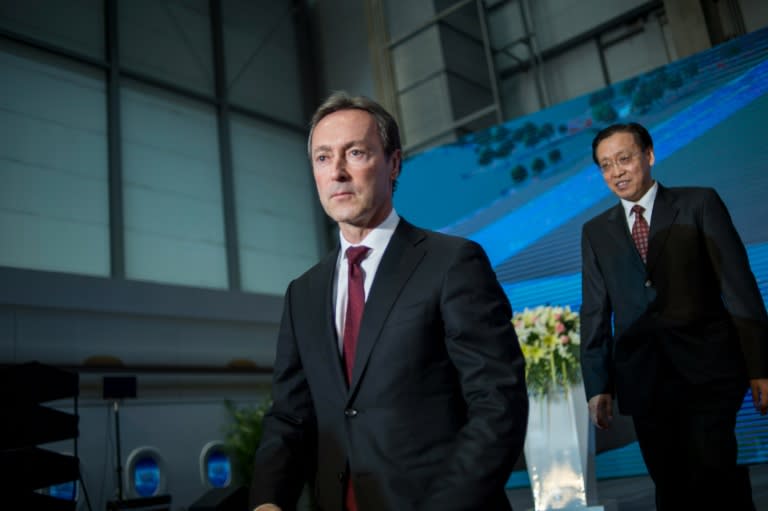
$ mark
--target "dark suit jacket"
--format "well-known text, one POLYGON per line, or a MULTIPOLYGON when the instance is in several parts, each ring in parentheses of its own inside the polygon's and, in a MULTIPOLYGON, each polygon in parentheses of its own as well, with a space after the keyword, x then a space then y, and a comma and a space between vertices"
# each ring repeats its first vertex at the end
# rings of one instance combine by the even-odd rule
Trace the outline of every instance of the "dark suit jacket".
POLYGON ((584 224, 582 235, 582 300, 581 314, 582 367, 588 399, 597 394, 616 392, 621 413, 633 415, 647 411, 662 362, 669 365, 689 383, 725 383, 768 376, 768 322, 764 305, 749 264, 744 246, 721 199, 714 190, 707 188, 666 188, 660 185, 652 212, 647 265, 643 263, 633 243, 621 203, 584 224))
POLYGON ((364 310, 351 385, 347 386, 340 359, 332 307, 333 278, 339 248, 288 286, 273 378, 273 408, 265 420, 264 435, 257 454, 252 494, 253 503, 272 502, 291 510, 304 472, 315 478, 315 499, 324 511, 340 511, 348 465, 360 511, 510 510, 503 487, 522 448, 527 420, 528 403, 524 379, 524 361, 511 323, 511 308, 482 249, 474 242, 419 229, 401 220, 380 262, 364 310))

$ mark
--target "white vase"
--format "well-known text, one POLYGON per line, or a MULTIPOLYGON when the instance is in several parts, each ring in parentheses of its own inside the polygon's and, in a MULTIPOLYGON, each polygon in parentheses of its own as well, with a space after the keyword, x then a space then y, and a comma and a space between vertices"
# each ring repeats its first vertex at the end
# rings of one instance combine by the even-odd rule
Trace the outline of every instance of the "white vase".
POLYGON ((583 382, 543 397, 531 397, 527 434, 524 447, 524 452, 535 505, 535 511, 562 510, 603 510, 602 506, 589 506, 597 502, 595 471, 594 429, 590 426, 583 382))

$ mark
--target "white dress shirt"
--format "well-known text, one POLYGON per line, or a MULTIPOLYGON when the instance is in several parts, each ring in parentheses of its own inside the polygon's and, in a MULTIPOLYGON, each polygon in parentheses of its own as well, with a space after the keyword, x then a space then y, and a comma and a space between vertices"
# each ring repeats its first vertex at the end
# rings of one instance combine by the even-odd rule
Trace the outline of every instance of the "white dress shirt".
MULTIPOLYGON (((399 222, 400 218, 393 208, 387 218, 370 232, 358 245, 364 245, 371 248, 361 263, 361 267, 363 272, 365 297, 366 301, 373 281, 384 252, 399 222)), ((345 255, 347 248, 353 245, 346 240, 340 230, 339 234, 340 242, 340 249, 336 265, 336 274, 334 292, 335 323, 338 336, 338 345, 341 354, 343 347, 343 327, 346 315, 348 291, 348 263, 345 255)))
POLYGON ((650 229, 652 212, 658 189, 658 184, 655 180, 651 187, 638 202, 633 202, 621 199, 621 202, 625 212, 625 216, 630 232, 635 221, 633 212, 631 211, 633 206, 638 205, 642 206, 645 209, 643 215, 650 229))

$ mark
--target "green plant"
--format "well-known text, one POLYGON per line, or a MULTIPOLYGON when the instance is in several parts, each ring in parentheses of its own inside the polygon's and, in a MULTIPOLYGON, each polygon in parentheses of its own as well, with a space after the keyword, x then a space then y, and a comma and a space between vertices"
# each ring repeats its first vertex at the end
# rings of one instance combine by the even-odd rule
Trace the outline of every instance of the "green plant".
POLYGON ((240 484, 250 484, 253 474, 253 465, 254 455, 259 445, 262 436, 264 415, 271 405, 271 399, 265 399, 261 404, 253 406, 243 406, 239 407, 231 401, 226 400, 225 405, 233 420, 227 427, 225 433, 225 448, 232 460, 234 475, 240 484))
MULTIPOLYGON (((269 397, 260 404, 255 406, 238 406, 230 400, 225 400, 225 405, 233 421, 228 425, 225 434, 225 449, 232 459, 234 475, 239 484, 249 485, 253 478, 254 456, 261 440, 263 429, 263 420, 273 401, 269 397)), ((307 485, 303 490, 302 498, 299 502, 297 509, 304 509, 310 511, 316 511, 317 508, 311 488, 307 485)))

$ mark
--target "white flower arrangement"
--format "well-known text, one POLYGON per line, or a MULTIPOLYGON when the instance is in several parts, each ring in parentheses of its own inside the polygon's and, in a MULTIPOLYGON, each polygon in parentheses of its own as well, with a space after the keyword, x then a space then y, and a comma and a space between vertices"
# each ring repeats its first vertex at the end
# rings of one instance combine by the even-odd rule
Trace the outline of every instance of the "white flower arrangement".
POLYGON ((535 396, 546 396, 554 392, 563 391, 572 385, 581 381, 580 354, 579 316, 568 307, 541 306, 531 309, 527 308, 513 316, 512 320, 526 363, 526 380, 529 393, 535 396))

